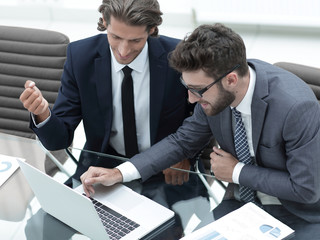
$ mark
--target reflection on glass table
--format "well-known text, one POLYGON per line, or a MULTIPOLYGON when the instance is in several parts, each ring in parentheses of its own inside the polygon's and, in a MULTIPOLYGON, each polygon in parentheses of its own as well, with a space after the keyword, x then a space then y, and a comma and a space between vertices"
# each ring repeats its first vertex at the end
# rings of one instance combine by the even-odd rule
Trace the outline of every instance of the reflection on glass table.
POLYGON ((140 239, 151 239, 174 224, 174 212, 135 192, 122 184, 116 184, 107 188, 100 184, 94 186, 95 190, 94 199, 92 197, 88 198, 83 196, 83 188, 80 186, 74 190, 67 186, 56 181, 37 169, 22 161, 18 161, 21 169, 28 182, 35 194, 43 209, 48 213, 76 230, 93 239, 100 240, 108 239, 113 240, 124 239, 122 240, 140 239), (144 236, 151 236, 147 238, 144 236))
MULTIPOLYGON (((212 222, 213 220, 212 209, 217 205, 216 201, 220 201, 224 193, 223 189, 207 171, 200 175, 197 169, 190 169, 189 176, 189 181, 180 186, 173 186, 160 181, 152 180, 143 185, 140 181, 135 181, 125 184, 139 193, 148 197, 175 212, 175 224, 152 239, 178 239, 185 235, 187 235, 195 230, 212 222), (215 194, 215 200, 208 193, 208 186, 215 194), (205 181, 201 180, 200 176, 202 176, 205 181), (207 187, 203 184, 208 183, 207 187)), ((0 233, 1 239, 23 240, 24 239, 73 239, 75 240, 88 238, 78 233, 73 229, 64 224, 42 210, 40 205, 35 197, 30 203, 23 220, 16 221, 0 219, 0 233)), ((101 153, 86 151, 74 148, 69 149, 77 162, 80 156, 93 160, 105 160, 111 158, 118 161, 118 164, 128 160, 101 153)), ((75 169, 74 163, 70 158, 64 165, 68 172, 73 173, 75 169)), ((53 178, 62 183, 68 178, 64 173, 58 172, 53 178)), ((19 157, 26 156, 27 161, 33 157, 19 153, 19 157)), ((3 151, 4 154, 10 155, 9 152, 3 151)), ((31 145, 37 145, 33 141, 31 145)), ((3 140, 8 142, 8 138, 3 140)), ((13 156, 16 151, 12 151, 13 156)), ((40 146, 36 148, 41 150, 40 146)), ((175 170, 178 171, 186 171, 184 170, 175 170)))
MULTIPOLYGON (((209 171, 210 165, 209 160, 205 160, 200 158, 195 161, 195 166, 188 170, 175 168, 174 170, 187 172, 189 175, 189 181, 180 186, 180 185, 174 186, 170 184, 165 184, 162 179, 153 178, 152 180, 142 183, 139 181, 134 181, 126 184, 141 194, 146 196, 159 203, 173 210, 176 214, 177 232, 182 236, 191 232, 213 221, 212 210, 221 200, 223 196, 225 188, 225 184, 215 180, 209 171), (201 160, 202 162, 198 165, 201 160)), ((68 148, 77 163, 80 157, 90 158, 90 162, 101 161, 113 161, 117 165, 129 160, 127 158, 89 151, 76 148, 68 148)))

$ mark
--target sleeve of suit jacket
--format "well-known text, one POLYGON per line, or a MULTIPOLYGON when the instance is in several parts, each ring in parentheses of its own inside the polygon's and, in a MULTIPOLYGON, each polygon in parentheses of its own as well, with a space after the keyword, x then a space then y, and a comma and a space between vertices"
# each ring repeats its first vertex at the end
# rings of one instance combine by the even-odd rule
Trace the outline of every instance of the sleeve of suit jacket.
POLYGON ((138 170, 143 181, 155 174, 169 167, 178 162, 182 159, 195 157, 193 156, 207 144, 212 136, 212 134, 207 121, 207 117, 203 111, 200 105, 197 104, 193 115, 184 121, 182 126, 178 129, 176 133, 170 135, 144 152, 133 157, 131 161, 138 170))
POLYGON ((58 96, 54 105, 50 119, 45 125, 40 128, 35 127, 32 121, 30 121, 30 126, 32 130, 36 133, 39 139, 47 149, 52 150, 62 149, 68 147, 72 143, 74 131, 80 122, 82 118, 81 113, 81 106, 79 92, 73 71, 73 51, 72 49, 74 45, 72 42, 68 47, 67 52, 67 60, 64 66, 64 70, 62 76, 61 85, 58 96))

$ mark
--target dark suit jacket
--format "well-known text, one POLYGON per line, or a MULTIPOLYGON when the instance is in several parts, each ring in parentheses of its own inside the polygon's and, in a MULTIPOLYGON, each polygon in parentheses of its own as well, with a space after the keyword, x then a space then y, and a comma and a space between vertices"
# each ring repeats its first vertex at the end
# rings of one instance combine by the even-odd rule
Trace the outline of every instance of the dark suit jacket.
MULTIPOLYGON (((256 72, 256 83, 251 106, 252 116, 252 133, 254 150, 258 166, 246 165, 241 171, 239 179, 240 183, 253 189, 279 198, 284 207, 294 214, 312 222, 320 222, 320 106, 309 86, 293 74, 274 66, 258 60, 249 60, 249 64, 256 72)), ((141 154, 135 156, 131 160, 142 176, 143 181, 155 173, 175 163, 179 159, 191 156, 207 142, 209 138, 213 135, 222 149, 236 156, 233 139, 231 111, 229 107, 216 116, 206 116, 200 105, 196 105, 193 116, 187 119, 177 132, 141 154)))
MULTIPOLYGON (((72 143, 74 131, 82 119, 86 137, 85 149, 101 152, 107 152, 112 123, 113 105, 112 98, 111 75, 111 59, 110 50, 106 34, 101 34, 92 37, 71 43, 68 47, 67 53, 67 57, 61 81, 61 87, 56 101, 52 111, 52 115, 48 123, 39 129, 35 127, 31 120, 31 127, 45 147, 50 150, 54 150, 66 148, 72 143)), ((146 89, 146 91, 150 91, 150 120, 151 144, 153 144, 176 130, 182 123, 185 117, 189 115, 190 107, 186 99, 187 93, 186 89, 182 86, 179 80, 180 74, 175 71, 168 66, 168 53, 173 50, 179 41, 175 39, 162 36, 158 38, 148 38, 150 70, 150 90, 146 89)))

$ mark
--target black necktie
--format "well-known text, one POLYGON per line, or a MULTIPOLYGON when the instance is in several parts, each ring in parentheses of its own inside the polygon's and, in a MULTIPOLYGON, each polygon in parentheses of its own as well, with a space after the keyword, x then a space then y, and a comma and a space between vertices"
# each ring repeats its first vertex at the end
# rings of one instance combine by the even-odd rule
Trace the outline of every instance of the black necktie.
POLYGON ((123 126, 124 134, 125 152, 127 157, 131 157, 138 153, 138 149, 136 129, 134 102, 133 82, 131 74, 132 69, 127 66, 122 69, 124 76, 121 88, 122 92, 122 104, 123 126))

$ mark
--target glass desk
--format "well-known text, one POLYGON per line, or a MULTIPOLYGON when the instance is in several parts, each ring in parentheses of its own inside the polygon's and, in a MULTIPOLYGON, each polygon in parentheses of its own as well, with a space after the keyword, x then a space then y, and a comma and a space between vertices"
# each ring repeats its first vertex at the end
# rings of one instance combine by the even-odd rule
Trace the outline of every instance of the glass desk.
MULTIPOLYGON (((222 187, 207 174, 202 175, 202 180, 197 172, 191 171, 189 174, 189 181, 180 186, 175 186, 164 183, 161 178, 157 177, 153 178, 142 184, 138 181, 134 181, 125 185, 138 192, 173 210, 176 213, 174 225, 161 233, 153 239, 166 239, 171 240, 178 239, 213 221, 213 217, 212 210, 222 198, 224 191, 222 187), (214 190, 215 196, 210 195, 210 189, 214 190)), ((35 240, 42 239, 51 240, 78 239, 89 239, 43 211, 37 200, 33 195, 19 168, 0 188, 0 238, 7 240, 12 239, 17 240, 30 239, 35 240)), ((0 154, 24 158, 31 164, 44 171, 44 166, 45 152, 37 141, 4 134, 0 134, 0 154)), ((95 152, 84 151, 80 149, 73 148, 71 151, 75 158, 83 157, 92 160, 106 161, 110 158, 117 159, 120 163, 127 160, 104 154, 95 152)), ((57 181, 63 182, 68 178, 61 173, 57 173, 54 177, 57 181)), ((72 166, 73 169, 67 169, 71 172, 75 170, 74 165, 67 163, 73 160, 68 160, 65 167, 72 166)))

